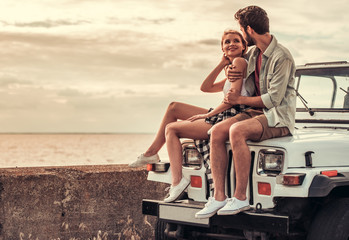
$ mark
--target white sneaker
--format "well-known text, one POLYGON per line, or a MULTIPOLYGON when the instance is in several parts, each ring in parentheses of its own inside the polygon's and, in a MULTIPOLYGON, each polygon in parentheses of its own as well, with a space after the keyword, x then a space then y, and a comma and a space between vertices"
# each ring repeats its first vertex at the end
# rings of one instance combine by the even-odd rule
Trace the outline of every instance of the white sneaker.
POLYGON ((236 199, 238 198, 233 197, 227 201, 227 204, 216 213, 219 215, 233 215, 246 210, 250 209, 249 200, 247 199, 243 201, 236 199))
POLYGON ((138 156, 137 160, 129 164, 128 166, 132 168, 140 167, 149 163, 155 163, 159 162, 160 159, 158 154, 153 155, 148 157, 144 156, 144 154, 140 154, 142 155, 138 156))
POLYGON ((190 181, 183 177, 182 178, 179 184, 173 187, 174 186, 171 186, 169 192, 169 196, 163 200, 165 201, 163 202, 167 202, 167 203, 176 201, 188 186, 189 186, 190 182, 190 181))
POLYGON ((206 203, 204 208, 195 214, 195 218, 200 219, 208 218, 216 214, 217 211, 226 205, 227 201, 227 197, 224 201, 216 201, 214 197, 210 197, 208 200, 208 202, 206 203))

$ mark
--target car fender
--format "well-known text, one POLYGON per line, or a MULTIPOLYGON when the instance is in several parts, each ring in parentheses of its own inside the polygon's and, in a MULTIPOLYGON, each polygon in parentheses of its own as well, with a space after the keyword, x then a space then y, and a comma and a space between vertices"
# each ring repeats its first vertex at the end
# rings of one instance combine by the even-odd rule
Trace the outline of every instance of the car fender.
POLYGON ((311 197, 324 197, 329 195, 332 190, 338 187, 348 186, 349 188, 349 172, 340 172, 342 173, 338 173, 338 175, 334 177, 330 177, 323 175, 319 174, 314 177, 310 186, 308 196, 311 197))

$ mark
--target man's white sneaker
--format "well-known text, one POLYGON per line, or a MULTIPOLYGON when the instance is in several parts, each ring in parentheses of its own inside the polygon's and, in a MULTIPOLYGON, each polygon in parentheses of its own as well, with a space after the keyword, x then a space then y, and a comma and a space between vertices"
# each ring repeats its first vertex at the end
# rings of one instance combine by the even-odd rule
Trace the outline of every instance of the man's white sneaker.
POLYGON ((226 205, 217 212, 217 215, 233 215, 246 210, 250 209, 250 207, 248 199, 247 199, 243 201, 236 199, 238 198, 233 197, 227 201, 226 205))
POLYGON ((148 157, 144 156, 144 154, 140 154, 142 155, 138 156, 137 160, 129 164, 128 166, 132 168, 140 167, 145 165, 149 163, 155 163, 159 162, 160 159, 158 154, 153 155, 148 157))
POLYGON ((169 196, 163 200, 165 201, 163 202, 172 202, 176 201, 188 186, 189 186, 190 182, 190 181, 183 177, 182 178, 179 184, 175 186, 171 186, 169 192, 169 196))
POLYGON ((214 197, 210 197, 208 200, 208 202, 206 203, 204 208, 195 214, 195 218, 200 219, 208 218, 216 214, 217 211, 226 205, 227 201, 227 197, 224 201, 216 201, 214 197))

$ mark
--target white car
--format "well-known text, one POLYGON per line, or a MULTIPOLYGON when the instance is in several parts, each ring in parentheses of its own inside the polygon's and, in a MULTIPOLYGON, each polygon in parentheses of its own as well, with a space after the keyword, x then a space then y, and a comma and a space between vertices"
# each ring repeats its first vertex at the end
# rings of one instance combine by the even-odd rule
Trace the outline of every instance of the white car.
MULTIPOLYGON (((195 213, 202 209, 211 194, 207 180, 206 171, 201 157, 192 141, 183 142, 183 173, 191 182, 182 200, 172 203, 147 199, 143 200, 143 214, 157 216, 158 220, 155 231, 155 239, 247 239, 251 240, 264 239, 349 240, 349 64, 345 62, 331 62, 329 63, 312 63, 297 67, 296 76, 296 90, 298 97, 296 119, 296 129, 293 136, 271 139, 260 142, 248 142, 252 161, 248 189, 251 210, 230 216, 221 216, 215 215, 208 219, 195 219, 195 213)), ((150 166, 148 180, 168 183, 172 181, 168 162, 162 162, 150 166)), ((233 162, 229 143, 227 143, 228 155, 230 159, 227 176, 226 193, 230 198, 233 193, 235 184, 233 162)))

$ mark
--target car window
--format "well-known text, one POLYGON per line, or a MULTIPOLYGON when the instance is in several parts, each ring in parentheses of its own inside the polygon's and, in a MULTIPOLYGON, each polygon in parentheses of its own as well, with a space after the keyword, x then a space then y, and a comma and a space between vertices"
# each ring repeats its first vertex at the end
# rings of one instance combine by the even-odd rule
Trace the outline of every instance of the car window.
MULTIPOLYGON (((301 76, 299 88, 299 92, 302 96, 307 102, 308 107, 313 108, 331 108, 331 103, 333 92, 333 84, 331 79, 325 77, 311 76, 301 76)), ((304 107, 299 97, 297 100, 297 107, 304 107)))
MULTIPOLYGON (((326 108, 339 109, 348 108, 349 102, 349 88, 349 69, 345 68, 336 69, 335 67, 331 69, 314 69, 299 71, 297 73, 298 82, 297 85, 297 91, 303 98, 306 102, 307 107, 312 109, 319 108, 326 108), (346 107, 344 106, 346 101, 346 107)), ((300 99, 301 98, 297 98, 297 108, 304 108, 304 105, 300 99)))

